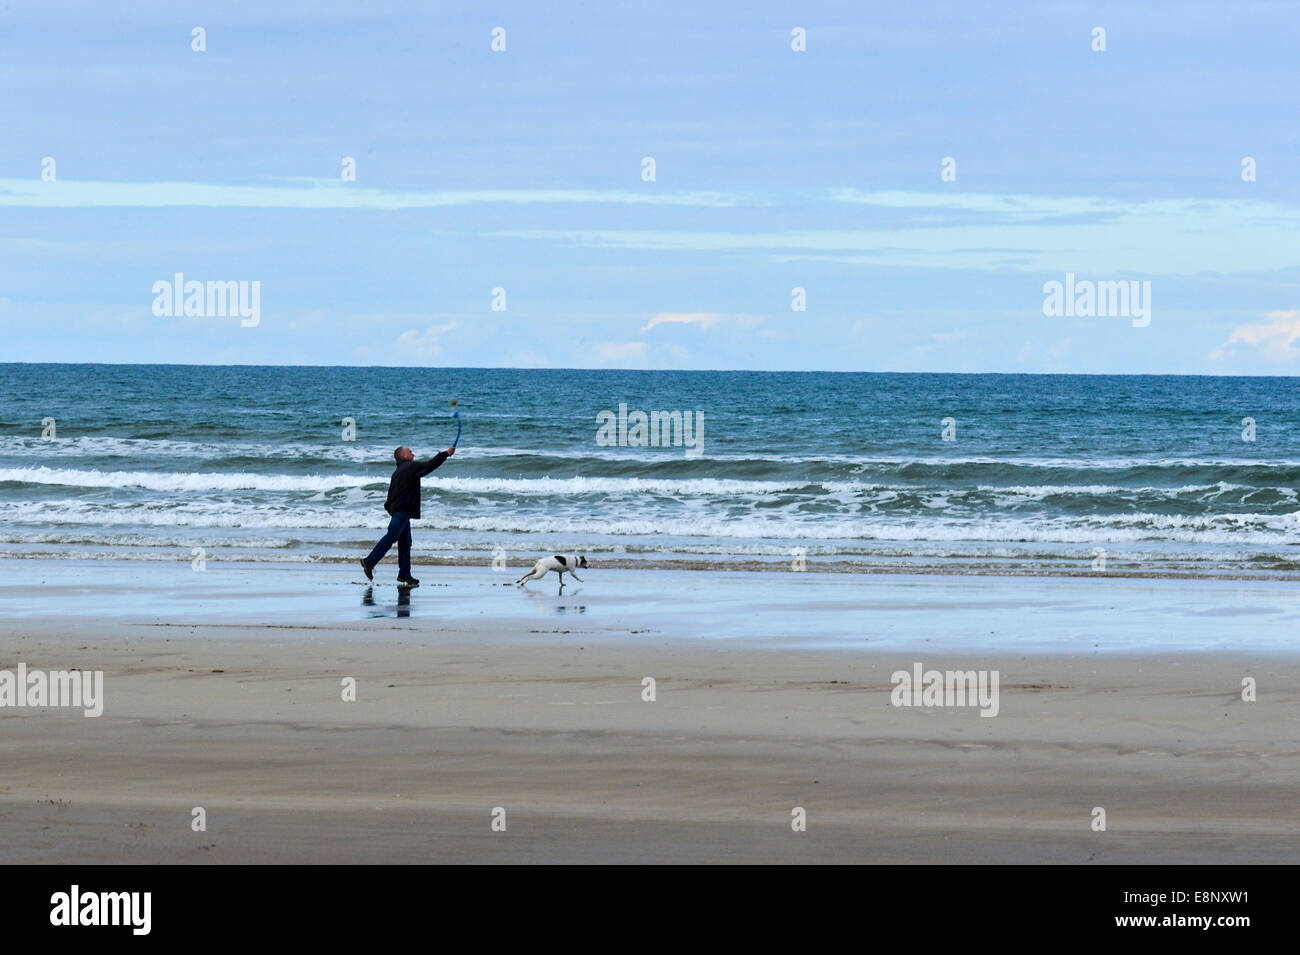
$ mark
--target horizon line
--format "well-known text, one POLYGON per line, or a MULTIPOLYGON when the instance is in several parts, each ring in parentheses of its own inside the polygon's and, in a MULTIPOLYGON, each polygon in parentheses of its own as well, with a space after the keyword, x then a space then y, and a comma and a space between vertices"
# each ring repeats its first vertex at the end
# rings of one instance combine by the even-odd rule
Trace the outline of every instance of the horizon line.
POLYGON ((697 374, 735 373, 742 374, 909 375, 985 376, 1064 377, 1133 377, 1254 378, 1295 378, 1297 374, 1212 374, 1192 372, 1086 372, 958 371, 787 369, 708 368, 696 369, 666 368, 625 368, 601 366, 512 366, 412 365, 282 364, 236 363, 215 364, 192 362, 70 362, 4 361, 0 366, 103 367, 252 368, 352 369, 361 370, 378 369, 396 371, 428 370, 435 371, 623 372, 697 374))

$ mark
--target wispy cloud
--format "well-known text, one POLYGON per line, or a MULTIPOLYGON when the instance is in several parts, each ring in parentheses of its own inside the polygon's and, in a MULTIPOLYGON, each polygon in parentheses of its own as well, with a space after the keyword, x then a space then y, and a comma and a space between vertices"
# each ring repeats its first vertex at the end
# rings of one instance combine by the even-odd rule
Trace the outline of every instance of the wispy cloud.
POLYGON ((870 191, 846 188, 830 190, 831 197, 838 202, 897 210, 916 210, 923 213, 943 212, 954 213, 974 212, 1000 217, 1010 221, 1038 221, 1070 217, 1092 217, 1123 216, 1133 212, 1136 207, 1152 207, 1163 203, 1146 202, 1139 203, 1089 196, 1055 196, 1016 194, 973 193, 956 191, 932 192, 889 190, 870 191))
POLYGON ((661 325, 686 325, 709 329, 724 323, 744 328, 750 328, 761 324, 765 321, 764 317, 742 314, 714 313, 707 312, 691 313, 657 313, 641 329, 642 333, 661 325))
POLYGON ((670 206, 722 208, 746 204, 758 204, 757 200, 727 193, 695 191, 588 189, 499 189, 399 191, 362 187, 333 180, 296 180, 294 185, 243 185, 184 182, 134 183, 103 181, 0 179, 0 206, 58 208, 95 207, 231 207, 301 209, 363 209, 385 211, 480 204, 592 204, 670 206))
POLYGON ((597 229, 521 230, 490 234, 618 250, 713 252, 751 252, 777 263, 816 261, 853 265, 1036 272, 1091 271, 1114 275, 1250 274, 1296 268, 1300 263, 1294 250, 1300 242, 1300 206, 1252 200, 1176 199, 1129 202, 1091 197, 1038 197, 1013 195, 832 190, 830 194, 839 202, 875 206, 896 213, 867 229, 817 228, 777 231, 597 229))
POLYGON ((422 332, 415 330, 409 330, 401 334, 395 341, 396 348, 408 357, 417 358, 430 358, 440 354, 442 350, 441 337, 458 326, 456 322, 447 323, 430 326, 422 332))
POLYGON ((1238 326, 1227 341, 1213 350, 1209 355, 1210 361, 1219 361, 1237 356, 1246 350, 1250 350, 1263 360, 1274 363, 1290 362, 1300 356, 1300 350, 1293 346, 1300 338, 1300 310, 1278 311, 1267 313, 1267 322, 1238 326))
POLYGON ((724 317, 721 313, 659 313, 652 317, 648 323, 641 328, 642 332, 648 331, 659 325, 666 324, 676 324, 697 325, 704 328, 713 326, 724 317))

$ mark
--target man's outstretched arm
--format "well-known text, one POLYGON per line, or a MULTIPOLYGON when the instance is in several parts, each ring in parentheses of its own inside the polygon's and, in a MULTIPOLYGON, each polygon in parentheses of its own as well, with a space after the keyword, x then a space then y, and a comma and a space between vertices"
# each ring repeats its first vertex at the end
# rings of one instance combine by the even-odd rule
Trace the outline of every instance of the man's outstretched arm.
POLYGON ((454 453, 455 448, 449 448, 447 451, 441 452, 426 461, 419 463, 418 470, 418 476, 423 477, 439 467, 454 453))

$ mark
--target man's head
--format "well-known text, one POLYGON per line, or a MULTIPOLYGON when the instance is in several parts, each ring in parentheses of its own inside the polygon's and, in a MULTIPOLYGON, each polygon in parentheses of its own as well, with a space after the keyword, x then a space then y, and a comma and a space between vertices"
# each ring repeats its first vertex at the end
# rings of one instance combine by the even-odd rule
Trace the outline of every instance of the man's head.
POLYGON ((414 459, 414 454, 410 447, 406 446, 401 446, 395 449, 394 454, 395 461, 400 464, 401 462, 414 459))

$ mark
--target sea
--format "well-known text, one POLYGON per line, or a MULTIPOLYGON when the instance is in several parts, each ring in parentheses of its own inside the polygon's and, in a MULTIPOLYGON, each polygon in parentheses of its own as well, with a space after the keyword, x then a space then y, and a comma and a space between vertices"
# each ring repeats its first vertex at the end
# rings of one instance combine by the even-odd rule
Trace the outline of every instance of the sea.
POLYGON ((1291 377, 1117 376, 432 368, 0 364, 0 557, 95 560, 355 563, 387 525, 383 505, 396 445, 410 445, 421 459, 447 447, 463 428, 456 455, 423 481, 423 518, 414 525, 415 564, 520 564, 546 554, 580 553, 603 566, 864 573, 1300 577, 1300 393, 1291 377))

